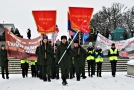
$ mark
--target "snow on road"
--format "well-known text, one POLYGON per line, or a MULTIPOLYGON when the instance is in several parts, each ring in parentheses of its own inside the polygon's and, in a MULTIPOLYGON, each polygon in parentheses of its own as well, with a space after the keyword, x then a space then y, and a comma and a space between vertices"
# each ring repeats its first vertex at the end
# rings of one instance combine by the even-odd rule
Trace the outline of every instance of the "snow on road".
POLYGON ((112 77, 110 72, 102 72, 102 77, 98 77, 94 76, 93 78, 89 77, 85 79, 81 79, 81 81, 76 81, 76 78, 69 80, 71 79, 67 79, 68 85, 66 86, 62 86, 62 81, 61 79, 57 80, 51 80, 51 82, 42 82, 44 81, 37 79, 39 78, 31 78, 31 75, 28 75, 30 76, 26 78, 22 78, 20 74, 14 74, 10 75, 10 79, 8 80, 5 79, 5 80, 0 77, 0 90, 134 90, 134 78, 126 77, 127 73, 125 72, 118 72, 116 78, 112 77))

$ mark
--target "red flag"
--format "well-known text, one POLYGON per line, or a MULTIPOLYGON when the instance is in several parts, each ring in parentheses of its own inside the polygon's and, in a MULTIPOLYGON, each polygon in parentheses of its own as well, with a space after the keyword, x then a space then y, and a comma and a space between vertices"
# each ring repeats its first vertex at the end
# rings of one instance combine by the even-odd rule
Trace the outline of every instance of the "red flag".
POLYGON ((87 20, 84 20, 79 29, 81 31, 85 34, 85 33, 90 32, 92 31, 89 29, 87 20))

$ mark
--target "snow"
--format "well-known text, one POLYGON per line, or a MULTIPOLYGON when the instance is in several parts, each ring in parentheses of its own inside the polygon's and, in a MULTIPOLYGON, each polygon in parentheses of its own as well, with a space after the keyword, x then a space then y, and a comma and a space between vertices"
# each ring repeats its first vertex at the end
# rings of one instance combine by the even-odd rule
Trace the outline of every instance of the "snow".
POLYGON ((62 81, 61 79, 57 80, 51 80, 51 82, 42 82, 44 81, 37 79, 39 78, 32 78, 30 74, 29 77, 25 78, 23 78, 22 79, 21 74, 14 74, 10 75, 10 79, 8 80, 0 78, 0 90, 133 90, 134 86, 134 78, 127 77, 124 75, 127 75, 127 72, 117 72, 117 73, 116 77, 112 77, 111 72, 102 72, 102 77, 98 77, 94 76, 93 78, 89 77, 88 77, 85 79, 81 79, 81 81, 76 81, 76 78, 72 79, 67 79, 68 85, 66 86, 62 86, 62 81))
POLYGON ((126 63, 129 65, 134 65, 134 60, 131 60, 126 63))

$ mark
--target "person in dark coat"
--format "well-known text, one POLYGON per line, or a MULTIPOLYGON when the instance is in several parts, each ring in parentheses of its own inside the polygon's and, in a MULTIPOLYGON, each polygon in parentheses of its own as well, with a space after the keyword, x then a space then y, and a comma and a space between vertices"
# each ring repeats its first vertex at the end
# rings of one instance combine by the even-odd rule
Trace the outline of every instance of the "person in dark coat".
POLYGON ((61 70, 62 84, 65 85, 67 84, 66 78, 67 80, 68 71, 71 67, 71 62, 70 58, 72 54, 70 49, 72 48, 68 47, 70 48, 67 48, 69 44, 68 44, 67 40, 67 36, 63 35, 62 37, 61 35, 61 43, 58 47, 56 53, 56 58, 57 66, 59 61, 59 64, 59 68, 60 66, 61 70), (60 63, 59 60, 60 60, 60 59, 65 51, 66 49, 66 52, 64 56, 61 60, 60 63))
POLYGON ((87 54, 85 49, 83 47, 82 41, 80 44, 81 45, 81 49, 83 49, 84 53, 82 54, 83 56, 83 64, 84 66, 82 68, 82 78, 85 79, 86 78, 85 73, 85 62, 87 54))
POLYGON ((21 37, 20 33, 18 29, 19 28, 16 28, 14 34, 19 37, 21 37))
POLYGON ((11 31, 14 35, 14 32, 13 28, 11 28, 11 31))
POLYGON ((31 31, 32 30, 28 29, 27 34, 28 39, 31 39, 31 31))
MULTIPOLYGON (((39 70, 39 74, 38 72, 39 75, 39 78, 42 79, 42 68, 40 54, 41 56, 40 51, 40 45, 36 48, 36 52, 35 52, 37 56, 37 65, 39 70)), ((40 43, 41 45, 41 40, 40 43)))
POLYGON ((83 62, 85 61, 85 57, 83 57, 85 53, 84 49, 79 45, 79 41, 77 40, 75 40, 74 43, 74 47, 72 51, 72 52, 74 59, 74 66, 76 71, 77 81, 80 81, 80 75, 82 74, 82 70, 84 66, 84 63, 83 62))
POLYGON ((7 50, 5 49, 5 45, 3 44, 1 45, 0 56, 0 63, 2 75, 2 78, 5 79, 4 72, 5 69, 6 73, 6 79, 9 79, 8 66, 8 61, 9 61, 7 57, 7 50))
POLYGON ((40 65, 42 65, 42 70, 43 74, 42 72, 43 80, 46 81, 48 80, 48 82, 51 82, 50 75, 51 71, 52 57, 53 52, 51 46, 48 42, 48 38, 46 35, 43 40, 43 42, 41 46, 40 47, 40 65))

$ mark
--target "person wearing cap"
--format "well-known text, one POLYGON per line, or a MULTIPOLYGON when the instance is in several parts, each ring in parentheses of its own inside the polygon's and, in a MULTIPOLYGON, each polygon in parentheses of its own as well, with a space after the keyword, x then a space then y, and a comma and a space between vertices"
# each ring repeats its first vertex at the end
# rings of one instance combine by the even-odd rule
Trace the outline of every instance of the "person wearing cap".
POLYGON ((95 69, 94 71, 95 64, 94 66, 95 62, 95 51, 92 45, 92 42, 89 42, 89 47, 87 49, 87 58, 86 58, 88 65, 88 76, 91 77, 89 76, 93 77, 95 69), (91 73, 90 71, 91 68, 91 73))
POLYGON ((116 48, 114 43, 112 43, 111 47, 108 52, 109 59, 111 64, 112 76, 115 77, 116 73, 116 64, 118 59, 119 53, 118 54, 118 49, 116 48))
POLYGON ((59 68, 61 68, 61 72, 62 84, 65 85, 67 84, 66 78, 67 80, 68 71, 71 67, 71 60, 70 59, 72 54, 71 47, 67 48, 69 44, 68 44, 67 40, 67 36, 63 35, 62 37, 61 35, 61 41, 60 45, 58 45, 56 52, 56 65, 59 64, 59 68), (65 51, 66 51, 65 55, 63 57, 59 63, 59 61, 65 51))
POLYGON ((42 68, 40 54, 41 56, 40 51, 40 46, 42 41, 40 41, 40 43, 38 47, 36 48, 36 52, 35 52, 37 56, 37 63, 39 72, 38 73, 40 79, 42 79, 42 68))
POLYGON ((48 37, 46 36, 44 36, 42 45, 40 47, 40 64, 42 67, 42 76, 44 81, 47 81, 48 79, 48 82, 51 82, 50 76, 51 68, 52 60, 52 56, 53 52, 51 46, 48 42, 48 37))
POLYGON ((6 79, 9 79, 8 67, 8 63, 9 61, 7 57, 7 50, 5 49, 5 45, 3 44, 1 45, 0 54, 0 62, 2 63, 0 63, 2 75, 2 78, 5 79, 4 73, 4 69, 6 72, 6 79))
POLYGON ((102 50, 100 46, 97 46, 97 49, 95 51, 95 61, 97 65, 97 77, 103 77, 101 75, 102 71, 102 67, 103 59, 104 56, 102 50))
POLYGON ((85 61, 85 57, 83 57, 85 52, 83 48, 79 45, 79 41, 77 40, 75 40, 74 43, 74 48, 72 50, 73 55, 74 59, 74 65, 76 73, 77 81, 80 81, 80 76, 82 73, 82 68, 84 67, 84 63, 83 62, 85 61))
POLYGON ((83 64, 84 66, 82 68, 82 74, 81 76, 84 80, 86 78, 85 73, 85 61, 87 56, 86 51, 83 47, 83 45, 81 41, 80 43, 81 49, 83 49, 84 53, 82 54, 83 56, 83 64))

